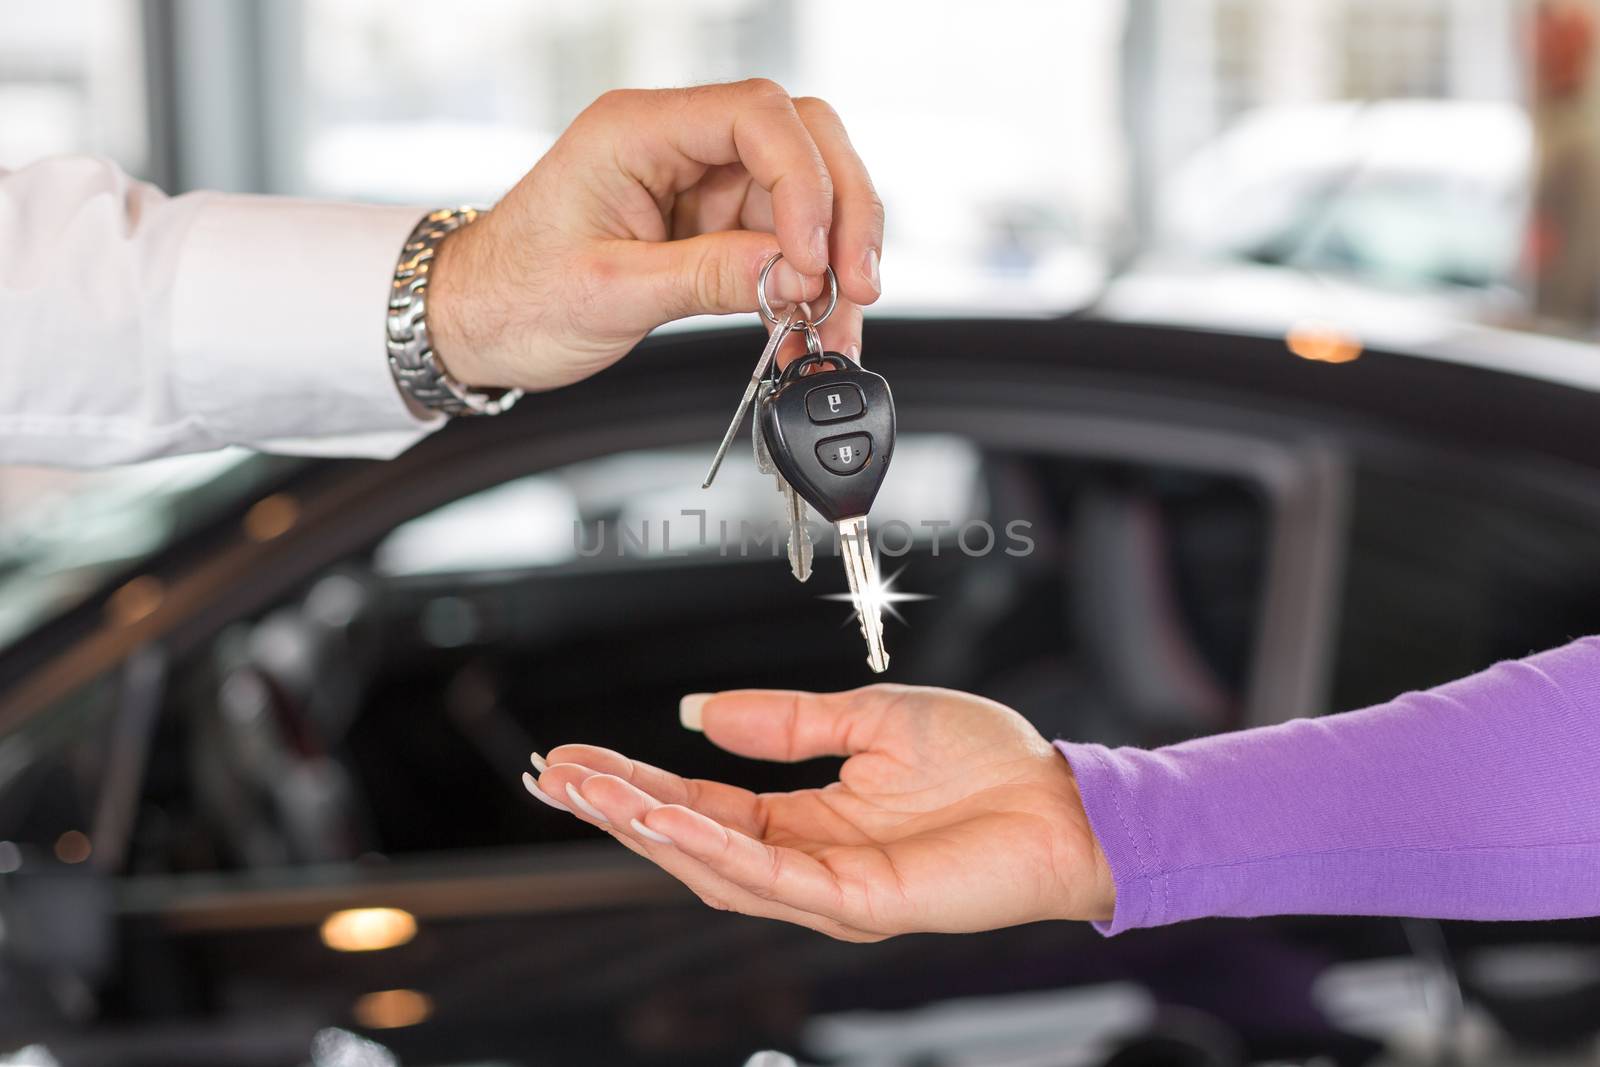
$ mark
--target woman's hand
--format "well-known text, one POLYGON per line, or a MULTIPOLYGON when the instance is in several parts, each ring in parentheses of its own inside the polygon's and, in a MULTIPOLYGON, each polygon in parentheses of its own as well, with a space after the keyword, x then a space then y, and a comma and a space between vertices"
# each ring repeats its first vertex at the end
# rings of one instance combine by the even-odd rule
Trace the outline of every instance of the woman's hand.
POLYGON ((992 701, 944 689, 880 685, 834 695, 754 690, 685 697, 683 723, 730 752, 753 758, 789 762, 827 755, 847 756, 838 781, 822 789, 763 795, 713 781, 685 779, 604 748, 566 744, 550 752, 540 777, 525 779, 531 791, 599 826, 685 883, 711 906, 794 922, 849 941, 872 941, 902 933, 978 931, 1044 919, 1109 920, 1115 900, 1110 871, 1089 826, 1068 762, 1019 714, 992 701))
POLYGON ((769 283, 775 301, 809 300, 821 293, 825 266, 835 267, 841 300, 820 333, 827 349, 859 354, 862 306, 878 299, 883 208, 837 114, 822 100, 792 97, 772 81, 757 80, 688 89, 608 92, 577 117, 543 159, 486 215, 442 241, 433 265, 429 296, 429 328, 439 357, 458 379, 472 386, 548 389, 587 377, 621 358, 653 327, 680 317, 756 310, 756 277, 765 261, 780 248, 785 257, 769 283))

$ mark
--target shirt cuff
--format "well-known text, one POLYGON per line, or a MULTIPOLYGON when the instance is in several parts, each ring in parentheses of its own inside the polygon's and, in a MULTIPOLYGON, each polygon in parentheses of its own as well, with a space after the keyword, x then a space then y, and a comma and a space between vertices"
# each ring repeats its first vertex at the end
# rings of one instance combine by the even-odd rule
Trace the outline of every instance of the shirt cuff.
POLYGON ((385 321, 394 268, 405 240, 426 209, 407 206, 372 206, 268 197, 203 194, 204 200, 185 238, 174 282, 171 323, 175 397, 179 409, 194 415, 214 439, 274 451, 379 457, 395 455, 444 422, 443 416, 419 417, 403 398, 390 373, 385 353, 385 321))
POLYGON ((1095 929, 1108 937, 1132 928, 1159 925, 1166 920, 1156 907, 1162 895, 1152 890, 1162 868, 1156 853, 1156 842, 1137 809, 1129 801, 1132 785, 1123 778, 1110 751, 1101 745, 1055 741, 1054 745, 1070 764, 1091 827, 1112 872, 1116 896, 1112 921, 1092 923, 1095 929))

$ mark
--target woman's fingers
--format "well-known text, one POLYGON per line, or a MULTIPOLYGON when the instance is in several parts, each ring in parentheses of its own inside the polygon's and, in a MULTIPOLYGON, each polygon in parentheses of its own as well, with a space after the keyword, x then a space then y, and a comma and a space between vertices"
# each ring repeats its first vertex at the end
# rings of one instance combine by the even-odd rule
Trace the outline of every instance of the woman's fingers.
POLYGON ((907 687, 879 685, 833 694, 769 690, 738 690, 685 696, 680 703, 680 720, 686 728, 701 731, 716 745, 737 755, 780 762, 791 762, 823 756, 849 756, 869 750, 899 709, 907 687))
MULTIPOLYGON (((662 804, 679 804, 694 808, 718 821, 757 836, 762 835, 765 818, 760 798, 751 791, 715 781, 688 779, 606 748, 572 743, 552 749, 547 758, 551 765, 576 764, 593 772, 618 776, 662 804)), ((565 780, 558 785, 564 792, 565 780)))
MULTIPOLYGON (((870 940, 876 937, 842 922, 838 916, 804 906, 809 897, 789 891, 789 882, 782 884, 783 892, 770 895, 754 891, 751 886, 729 878, 710 863, 681 846, 670 834, 651 824, 662 819, 662 812, 687 813, 699 824, 718 828, 722 825, 687 807, 661 805, 652 797, 615 774, 585 773, 587 768, 552 764, 543 777, 560 780, 576 815, 604 827, 630 848, 652 860, 711 904, 748 914, 792 922, 850 941, 870 940)), ((724 830, 733 839, 756 844, 735 830, 724 830)), ((675 819, 667 817, 667 826, 679 825, 675 819)), ((820 864, 803 857, 820 870, 820 864)))
POLYGON ((640 818, 638 827, 663 837, 680 850, 702 863, 713 873, 763 901, 774 903, 849 925, 853 925, 848 892, 833 872, 811 855, 794 848, 769 845, 727 827, 687 807, 676 805, 657 806, 640 818))

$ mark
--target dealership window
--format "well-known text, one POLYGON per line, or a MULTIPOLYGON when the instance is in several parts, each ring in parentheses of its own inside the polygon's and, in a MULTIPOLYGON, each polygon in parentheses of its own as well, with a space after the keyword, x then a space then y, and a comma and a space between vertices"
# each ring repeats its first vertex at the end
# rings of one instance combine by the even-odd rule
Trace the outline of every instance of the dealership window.
POLYGON ((1255 0, 1219 0, 1215 12, 1215 77, 1217 88, 1217 109, 1219 120, 1229 120, 1256 104, 1259 93, 1259 36, 1261 31, 1259 5, 1255 0))
POLYGON ((1353 4, 1344 11, 1344 44, 1343 87, 1345 95, 1359 100, 1395 97, 1439 97, 1448 96, 1448 69, 1449 26, 1447 5, 1437 2, 1385 3, 1366 2, 1353 4))
POLYGON ((305 0, 288 30, 267 34, 298 53, 273 65, 298 72, 298 90, 269 99, 289 167, 274 179, 283 191, 410 203, 491 202, 513 183, 589 102, 608 88, 677 86, 758 76, 772 77, 797 94, 820 95, 840 109, 890 211, 884 257, 888 304, 903 310, 1065 309, 1081 305, 1104 279, 1103 261, 1095 248, 1118 222, 1120 158, 1114 103, 1120 4, 1052 5, 1002 0, 952 34, 956 5, 909 20, 900 12, 833 0, 699 0, 671 5, 613 2, 569 4, 477 0, 453 6, 448 25, 412 15, 422 9, 374 0, 305 0), (904 70, 969 69, 976 63, 988 72, 984 78, 906 79, 904 70))
POLYGON ((450 20, 423 19, 420 8, 368 0, 311 0, 303 5, 293 42, 303 53, 304 86, 299 127, 303 192, 429 202, 459 198, 491 200, 515 182, 580 110, 602 92, 621 85, 674 85, 733 78, 758 70, 782 79, 798 44, 786 31, 786 6, 743 0, 701 0, 670 5, 596 4, 532 4, 508 0, 474 0, 453 4, 450 20), (406 152, 407 166, 393 166, 395 152, 406 152))
POLYGON ((89 152, 109 156, 131 171, 142 172, 148 165, 144 73, 139 5, 136 0, 55 0, 47 5, 13 1, 0 5, 5 27, 0 36, 0 168, 15 168, 39 158, 56 154, 89 152))

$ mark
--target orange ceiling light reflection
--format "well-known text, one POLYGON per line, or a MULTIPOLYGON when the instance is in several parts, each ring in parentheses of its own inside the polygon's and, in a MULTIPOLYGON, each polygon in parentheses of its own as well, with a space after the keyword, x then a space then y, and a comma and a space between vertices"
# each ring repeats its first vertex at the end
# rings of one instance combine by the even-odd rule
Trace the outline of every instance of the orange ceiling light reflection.
POLYGON ((1362 345, 1353 335, 1323 323, 1302 323, 1291 327, 1285 338, 1286 346, 1294 355, 1310 361, 1337 364, 1353 362, 1362 355, 1362 345))
POLYGON ((416 990, 400 988, 368 993, 357 999, 352 1008, 352 1016, 358 1025, 367 1029, 392 1029, 416 1025, 430 1017, 433 1012, 433 1001, 429 996, 416 990))
POLYGON ((58 860, 67 864, 77 864, 86 861, 92 853, 92 843, 87 835, 77 830, 69 830, 60 835, 54 844, 54 852, 58 860))
POLYGON ((279 493, 263 498, 249 509, 243 519, 243 528, 249 538, 257 542, 265 542, 277 538, 291 529, 299 518, 300 508, 295 496, 279 493))
POLYGON ((331 914, 322 922, 320 933, 323 943, 330 949, 345 952, 361 952, 385 950, 406 944, 415 937, 417 930, 416 918, 410 913, 401 909, 385 907, 371 907, 342 910, 331 914))
POLYGON ((160 606, 165 596, 165 585, 160 579, 150 575, 142 575, 131 580, 116 590, 106 602, 106 614, 114 624, 124 626, 135 624, 152 615, 160 606))

